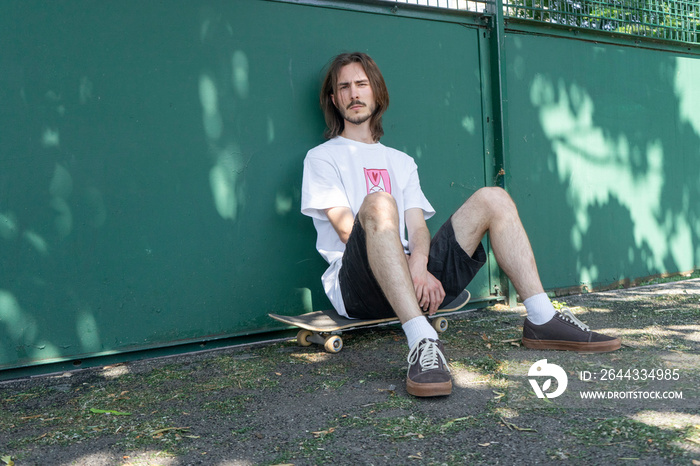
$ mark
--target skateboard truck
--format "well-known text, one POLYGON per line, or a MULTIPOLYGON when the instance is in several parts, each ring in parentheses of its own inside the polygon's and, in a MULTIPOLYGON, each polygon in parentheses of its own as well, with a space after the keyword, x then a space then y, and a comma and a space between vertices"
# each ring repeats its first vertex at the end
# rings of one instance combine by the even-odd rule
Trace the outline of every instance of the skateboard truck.
POLYGON ((297 334, 297 342, 300 346, 307 347, 314 343, 318 344, 324 347, 325 350, 330 353, 337 353, 341 351, 343 347, 343 339, 338 335, 325 335, 321 333, 310 331, 311 330, 302 329, 297 334))

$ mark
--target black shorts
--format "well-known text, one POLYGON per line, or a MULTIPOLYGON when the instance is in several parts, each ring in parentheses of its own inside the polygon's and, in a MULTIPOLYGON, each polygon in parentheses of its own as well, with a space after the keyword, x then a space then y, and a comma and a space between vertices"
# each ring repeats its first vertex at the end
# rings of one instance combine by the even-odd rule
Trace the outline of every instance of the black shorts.
MULTIPOLYGON (((376 280, 369 266, 365 232, 358 219, 356 219, 343 256, 339 277, 341 292, 346 311, 350 317, 361 319, 392 317, 396 315, 376 280)), ((449 218, 431 240, 428 264, 428 271, 440 281, 446 294, 441 306, 451 303, 466 287, 486 261, 486 254, 481 242, 472 257, 463 250, 456 240, 451 221, 449 218)))

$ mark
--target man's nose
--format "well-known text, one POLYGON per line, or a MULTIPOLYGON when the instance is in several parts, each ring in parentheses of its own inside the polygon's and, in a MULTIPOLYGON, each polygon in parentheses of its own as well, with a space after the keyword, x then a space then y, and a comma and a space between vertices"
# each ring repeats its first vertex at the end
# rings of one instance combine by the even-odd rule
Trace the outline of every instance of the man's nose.
POLYGON ((359 97, 359 88, 357 85, 353 84, 350 87, 350 96, 353 100, 359 97))

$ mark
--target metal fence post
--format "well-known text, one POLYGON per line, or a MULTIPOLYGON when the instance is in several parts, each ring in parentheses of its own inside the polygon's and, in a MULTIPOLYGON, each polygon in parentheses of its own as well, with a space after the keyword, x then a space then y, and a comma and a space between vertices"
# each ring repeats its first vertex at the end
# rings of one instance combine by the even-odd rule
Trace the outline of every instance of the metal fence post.
MULTIPOLYGON (((507 142, 506 138, 507 112, 507 92, 503 57, 505 40, 504 25, 503 0, 492 0, 488 5, 488 12, 491 17, 490 25, 491 30, 490 37, 490 54, 492 85, 492 107, 493 119, 495 176, 493 184, 507 190, 507 170, 506 166, 507 142)), ((510 307, 517 306, 516 292, 511 282, 501 269, 500 276, 501 289, 506 297, 507 303, 510 307)))

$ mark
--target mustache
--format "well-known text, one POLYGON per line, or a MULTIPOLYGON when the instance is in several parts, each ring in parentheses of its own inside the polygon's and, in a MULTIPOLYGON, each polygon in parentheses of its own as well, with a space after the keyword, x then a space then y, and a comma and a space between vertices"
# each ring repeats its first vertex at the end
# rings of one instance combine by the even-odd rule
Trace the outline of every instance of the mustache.
POLYGON ((359 105, 366 106, 366 104, 365 103, 358 100, 352 100, 346 107, 346 109, 350 109, 351 107, 355 105, 359 105))

